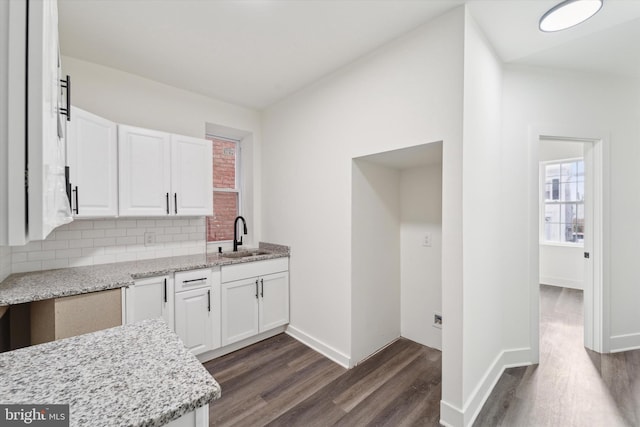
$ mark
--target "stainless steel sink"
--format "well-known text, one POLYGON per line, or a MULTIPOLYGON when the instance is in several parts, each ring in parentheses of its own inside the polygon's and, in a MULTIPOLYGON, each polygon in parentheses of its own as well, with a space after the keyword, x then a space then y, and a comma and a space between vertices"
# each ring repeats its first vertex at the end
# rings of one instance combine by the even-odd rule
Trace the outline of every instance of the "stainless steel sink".
POLYGON ((250 257, 264 255, 269 254, 270 252, 262 250, 246 250, 248 251, 243 251, 226 253, 222 253, 220 256, 224 258, 229 258, 234 259, 250 257))

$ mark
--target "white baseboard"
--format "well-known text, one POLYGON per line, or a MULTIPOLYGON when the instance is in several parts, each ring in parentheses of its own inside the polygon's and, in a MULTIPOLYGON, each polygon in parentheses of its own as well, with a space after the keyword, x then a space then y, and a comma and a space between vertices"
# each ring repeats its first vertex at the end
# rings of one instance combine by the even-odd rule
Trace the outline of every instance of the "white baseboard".
POLYGON ((531 365, 531 350, 528 348, 503 350, 495 359, 473 391, 462 409, 443 400, 441 401, 440 410, 441 408, 440 421, 441 424, 448 427, 464 427, 471 426, 477 417, 486 401, 503 373, 505 369, 515 367, 531 365))
POLYGON ((610 337, 610 352, 613 353, 626 351, 640 349, 640 333, 636 333, 634 334, 628 334, 613 336, 610 337))
POLYGON ((285 332, 285 326, 281 326, 259 334, 234 343, 197 355, 198 360, 202 363, 204 363, 215 358, 220 357, 243 348, 279 334, 285 332))
POLYGON ((289 335, 333 361, 346 368, 349 369, 353 367, 351 358, 330 346, 312 337, 308 334, 293 326, 289 325, 285 332, 289 335))
POLYGON ((539 283, 546 285, 556 286, 574 289, 580 290, 584 290, 583 282, 581 281, 574 280, 563 278, 547 276, 540 276, 539 283))

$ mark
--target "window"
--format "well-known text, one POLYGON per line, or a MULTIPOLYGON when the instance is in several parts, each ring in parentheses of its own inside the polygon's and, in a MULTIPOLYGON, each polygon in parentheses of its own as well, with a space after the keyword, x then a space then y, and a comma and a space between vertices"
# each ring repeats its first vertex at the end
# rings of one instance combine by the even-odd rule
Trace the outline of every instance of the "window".
POLYGON ((233 241, 234 229, 234 220, 241 213, 240 204, 241 199, 239 174, 240 142, 220 137, 208 136, 213 145, 213 202, 214 212, 213 216, 207 218, 207 242, 233 241))
POLYGON ((572 159, 553 162, 543 162, 544 179, 543 196, 544 207, 543 240, 547 242, 570 243, 582 244, 584 239, 584 159, 572 159))

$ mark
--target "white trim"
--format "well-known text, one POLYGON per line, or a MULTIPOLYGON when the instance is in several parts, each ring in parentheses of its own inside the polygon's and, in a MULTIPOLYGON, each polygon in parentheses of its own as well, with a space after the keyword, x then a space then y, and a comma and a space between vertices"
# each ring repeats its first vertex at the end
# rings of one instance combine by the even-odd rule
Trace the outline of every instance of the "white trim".
POLYGON ((583 243, 560 242, 547 241, 540 241, 539 245, 544 246, 566 247, 580 248, 585 247, 583 243))
POLYGON ((532 364, 530 359, 532 354, 530 348, 522 348, 518 349, 504 350, 497 355, 495 359, 469 397, 463 409, 460 409, 453 405, 441 399, 440 411, 440 424, 447 426, 461 426, 465 427, 473 425, 482 408, 499 380, 506 369, 515 367, 528 366, 532 364))
POLYGON ((331 360, 348 369, 352 368, 353 366, 351 358, 343 353, 332 347, 312 337, 308 334, 293 326, 289 325, 284 333, 286 333, 307 346, 320 353, 331 360))
POLYGON ((584 286, 583 282, 564 278, 548 276, 540 276, 540 284, 555 286, 574 289, 583 290, 584 286))
MULTIPOLYGON (((537 362, 539 358, 539 230, 540 226, 539 209, 540 200, 539 189, 540 175, 539 140, 565 140, 585 143, 592 146, 585 149, 585 169, 591 160, 590 184, 585 176, 585 185, 592 185, 590 190, 585 190, 591 200, 584 202, 593 205, 591 220, 591 232, 590 241, 585 240, 585 251, 591 253, 590 263, 585 264, 592 270, 585 273, 584 293, 585 297, 585 346, 597 352, 607 352, 609 347, 609 265, 607 248, 609 244, 609 179, 609 132, 598 129, 591 129, 578 126, 560 126, 555 125, 540 127, 530 126, 529 131, 529 224, 530 228, 529 235, 530 243, 529 247, 530 313, 530 342, 532 349, 532 361, 537 362)), ((585 211, 589 208, 585 204, 585 211)))
POLYGON ((640 333, 635 333, 631 334, 627 334, 612 336, 610 338, 610 352, 614 353, 640 349, 640 333))
POLYGON ((281 326, 234 343, 196 355, 197 359, 202 363, 220 357, 238 350, 279 334, 285 332, 285 327, 281 326))

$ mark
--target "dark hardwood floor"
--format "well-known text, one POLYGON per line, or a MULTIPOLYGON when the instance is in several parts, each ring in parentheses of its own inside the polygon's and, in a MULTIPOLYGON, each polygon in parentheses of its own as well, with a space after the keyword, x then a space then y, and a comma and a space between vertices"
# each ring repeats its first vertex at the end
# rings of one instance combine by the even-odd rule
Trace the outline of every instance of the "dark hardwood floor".
POLYGON ((282 334, 204 364, 222 386, 222 398, 210 404, 210 426, 361 426, 368 425, 391 426, 438 426, 441 389, 441 352, 404 339, 400 339, 356 367, 348 371, 287 335, 282 334))
POLYGON ((640 426, 640 350, 611 354, 599 354, 583 348, 583 296, 581 291, 541 285, 540 364, 536 366, 508 369, 500 379, 473 426, 561 426, 565 427, 616 426, 640 426))

